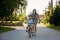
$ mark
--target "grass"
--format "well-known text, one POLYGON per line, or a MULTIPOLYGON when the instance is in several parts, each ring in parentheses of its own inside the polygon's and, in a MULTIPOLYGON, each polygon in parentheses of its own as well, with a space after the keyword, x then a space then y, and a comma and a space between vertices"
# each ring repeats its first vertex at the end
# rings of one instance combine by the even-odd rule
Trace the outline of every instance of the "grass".
POLYGON ((4 22, 3 24, 1 20, 0 23, 1 24, 4 26, 23 26, 23 22, 21 21, 12 21, 12 23, 9 21, 2 21, 4 22))
POLYGON ((52 29, 60 31, 60 26, 48 25, 47 27, 52 29))
MULTIPOLYGON (((12 23, 17 23, 21 21, 19 21, 12 21, 12 23)), ((9 23, 11 22, 9 21, 4 21, 9 23)), ((0 23, 2 22, 1 20, 0 23)))
POLYGON ((15 30, 15 28, 4 27, 0 27, 0 33, 7 32, 8 31, 15 30))

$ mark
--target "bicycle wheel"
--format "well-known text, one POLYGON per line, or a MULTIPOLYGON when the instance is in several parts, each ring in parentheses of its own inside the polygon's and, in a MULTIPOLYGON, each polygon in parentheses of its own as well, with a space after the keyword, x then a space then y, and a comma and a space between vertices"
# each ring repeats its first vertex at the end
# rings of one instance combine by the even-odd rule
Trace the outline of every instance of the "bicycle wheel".
POLYGON ((32 34, 32 30, 33 29, 29 28, 28 33, 29 38, 31 38, 32 34))

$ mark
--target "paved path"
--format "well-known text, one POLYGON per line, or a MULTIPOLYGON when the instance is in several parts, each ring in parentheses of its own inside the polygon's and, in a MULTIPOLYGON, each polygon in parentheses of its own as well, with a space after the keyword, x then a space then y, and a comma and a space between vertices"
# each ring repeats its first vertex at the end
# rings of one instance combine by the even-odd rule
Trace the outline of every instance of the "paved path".
POLYGON ((37 30, 37 36, 36 37, 28 38, 28 36, 26 32, 25 31, 26 24, 24 28, 22 28, 15 30, 3 33, 0 33, 0 40, 60 40, 60 32, 52 29, 47 28, 41 24, 39 25, 38 23, 37 30))

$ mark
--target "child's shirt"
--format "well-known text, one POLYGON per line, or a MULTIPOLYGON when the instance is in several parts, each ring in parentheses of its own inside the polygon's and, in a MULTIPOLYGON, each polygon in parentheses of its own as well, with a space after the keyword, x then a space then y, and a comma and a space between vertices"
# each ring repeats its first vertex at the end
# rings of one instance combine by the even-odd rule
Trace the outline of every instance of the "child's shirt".
POLYGON ((30 20, 28 20, 27 24, 30 25, 34 22, 33 21, 31 18, 30 20))

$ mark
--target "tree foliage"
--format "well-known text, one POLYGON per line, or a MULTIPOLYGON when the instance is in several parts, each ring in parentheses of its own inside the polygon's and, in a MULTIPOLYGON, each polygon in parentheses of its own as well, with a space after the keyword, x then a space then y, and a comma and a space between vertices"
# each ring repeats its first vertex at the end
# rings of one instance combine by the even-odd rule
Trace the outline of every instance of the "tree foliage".
POLYGON ((4 19, 5 18, 6 20, 6 17, 11 17, 9 16, 13 17, 11 16, 13 11, 14 11, 14 8, 19 8, 19 5, 23 6, 27 4, 25 0, 0 0, 0 20, 4 19))
POLYGON ((18 15, 17 19, 20 21, 24 20, 25 16, 26 17, 25 13, 21 13, 23 14, 18 15))
POLYGON ((52 24, 56 26, 60 25, 60 7, 58 6, 57 6, 53 14, 50 18, 50 24, 52 24))
MULTIPOLYGON (((53 25, 58 26, 60 25, 60 1, 59 4, 53 8, 53 12, 48 13, 50 14, 48 15, 45 14, 46 16, 45 20, 44 18, 44 23, 49 23, 53 25)), ((51 10, 52 11, 50 7, 50 9, 49 12, 51 10)))

